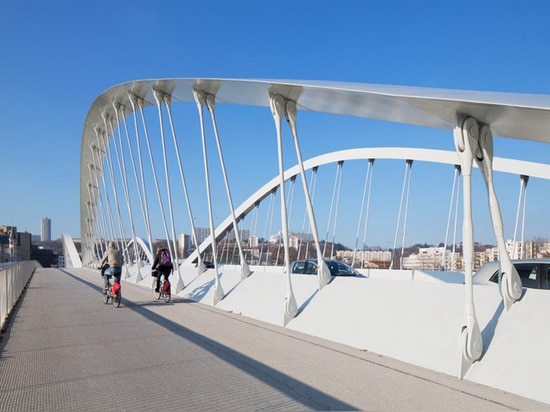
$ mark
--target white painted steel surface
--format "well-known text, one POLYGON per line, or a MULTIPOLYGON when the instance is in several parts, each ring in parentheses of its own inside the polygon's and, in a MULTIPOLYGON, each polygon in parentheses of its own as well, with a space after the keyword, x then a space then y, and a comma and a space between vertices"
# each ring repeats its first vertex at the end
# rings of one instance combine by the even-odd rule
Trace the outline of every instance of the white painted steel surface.
MULTIPOLYGON (((461 164, 456 152, 429 149, 396 147, 387 147, 385 148, 358 148, 328 153, 315 157, 304 162, 304 168, 308 170, 320 166, 341 161, 365 159, 405 159, 453 165, 461 164)), ((524 175, 546 179, 550 179, 550 165, 504 158, 495 157, 493 167, 495 171, 520 175, 524 175)), ((258 202, 266 198, 279 184, 279 178, 277 175, 253 194, 239 206, 235 210, 235 214, 239 218, 249 213, 258 202)), ((229 216, 215 229, 216 239, 227 231, 233 222, 229 216)), ((297 165, 286 170, 284 175, 285 181, 300 174, 299 166, 297 165)), ((211 241, 211 235, 198 246, 201 253, 208 247, 211 241)), ((196 250, 187 258, 187 262, 192 262, 197 259, 196 250)))
MULTIPOLYGON (((336 277, 329 286, 319 290, 316 276, 292 274, 292 282, 299 310, 298 315, 287 324, 287 328, 454 376, 460 359, 457 344, 460 326, 463 319, 464 273, 407 270, 366 269, 360 271, 365 277, 336 277)), ((547 387, 550 377, 546 354, 550 327, 547 317, 550 310, 550 291, 530 289, 524 289, 522 300, 506 312, 497 284, 490 282, 484 285, 474 284, 476 312, 485 344, 481 359, 470 367, 463 379, 479 383, 550 404, 550 393, 547 387)), ((215 308, 283 327, 283 312, 286 276, 280 267, 252 265, 253 274, 241 282, 239 265, 225 265, 220 268, 222 288, 232 291, 215 308)), ((182 275, 187 286, 178 296, 211 306, 213 292, 214 270, 208 270, 199 277, 193 267, 182 267, 182 275)), ((148 276, 137 284, 150 289, 152 279, 148 276)), ((133 283, 135 276, 127 280, 133 283)))
POLYGON ((269 96, 274 93, 295 102, 297 110, 305 110, 369 118, 451 130, 456 126, 457 115, 470 116, 489 126, 493 135, 544 142, 550 142, 550 96, 540 95, 484 92, 336 82, 281 80, 227 79, 159 79, 135 81, 117 85, 101 94, 91 106, 84 125, 81 154, 81 234, 83 246, 87 245, 89 235, 88 220, 96 217, 89 215, 89 176, 88 166, 95 163, 90 148, 97 141, 96 130, 104 130, 104 118, 116 119, 116 124, 121 121, 115 108, 124 107, 126 115, 134 106, 132 99, 140 99, 143 108, 155 104, 154 92, 161 92, 170 96, 172 102, 190 102, 194 100, 193 89, 197 88, 214 96, 217 103, 243 104, 269 107, 269 96))

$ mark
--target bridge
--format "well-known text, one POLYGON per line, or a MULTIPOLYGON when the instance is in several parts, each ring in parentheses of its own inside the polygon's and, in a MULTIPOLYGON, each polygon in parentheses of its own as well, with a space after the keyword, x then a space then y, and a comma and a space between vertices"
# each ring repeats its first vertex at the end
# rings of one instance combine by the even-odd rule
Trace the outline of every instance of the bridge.
MULTIPOLYGON (((173 293, 185 303, 193 302, 247 321, 259 322, 284 334, 290 331, 410 364, 432 372, 451 378, 454 386, 471 381, 545 403, 550 403, 545 386, 548 368, 540 360, 550 331, 542 318, 548 309, 546 291, 524 289, 505 246, 504 228, 514 226, 514 243, 522 244, 527 182, 549 179, 549 165, 493 156, 493 136, 546 142, 549 123, 550 97, 540 96, 456 91, 340 83, 212 79, 163 79, 120 84, 104 92, 93 102, 84 125, 81 156, 81 252, 79 256, 69 236, 64 237, 69 270, 65 274, 89 283, 110 238, 116 241, 125 254, 124 289, 149 294, 155 239, 165 239, 177 266, 174 274, 173 293), (317 121, 316 113, 373 119, 441 129, 454 143, 455 151, 412 148, 346 148, 345 127, 334 137, 342 148, 324 153, 325 143, 307 128, 317 121), (440 199, 427 205, 431 226, 440 227, 444 251, 440 265, 443 271, 404 270, 397 251, 405 245, 410 216, 412 169, 428 163, 434 168, 423 177, 441 188, 440 199), (335 257, 334 245, 343 238, 359 253, 369 244, 369 235, 383 226, 393 240, 390 269, 382 270, 355 263, 364 277, 351 279, 332 276, 322 257, 335 257), (501 274, 500 285, 476 285, 473 278, 474 228, 481 205, 489 211, 488 220, 498 246, 501 274), (395 222, 383 222, 374 214, 373 184, 380 169, 388 187, 396 187, 395 222), (519 189, 519 199, 513 209, 514 222, 504 222, 495 181, 505 175, 519 189), (312 277, 291 274, 290 261, 307 256, 316 257, 320 271, 312 277), (458 273, 448 246, 456 244, 458 215, 462 218, 463 269, 458 273), (401 184, 387 183, 397 169, 404 171, 401 184), (474 164, 480 169, 481 191, 472 175, 474 164), (433 213, 433 203, 445 204, 445 213, 433 213), (183 233, 188 233, 195 247, 185 245, 183 233), (204 261, 212 261, 214 268, 206 270, 204 261), (271 245, 260 241, 276 235, 271 245), (258 154, 243 159, 243 152, 258 154), (217 162, 208 157, 214 151, 217 162)), ((386 408, 351 398, 343 404, 332 403, 322 404, 281 404, 280 409, 310 407, 314 409, 386 408)), ((522 248, 513 247, 513 257, 521 257, 522 248)), ((134 305, 125 295, 126 307, 134 305)))

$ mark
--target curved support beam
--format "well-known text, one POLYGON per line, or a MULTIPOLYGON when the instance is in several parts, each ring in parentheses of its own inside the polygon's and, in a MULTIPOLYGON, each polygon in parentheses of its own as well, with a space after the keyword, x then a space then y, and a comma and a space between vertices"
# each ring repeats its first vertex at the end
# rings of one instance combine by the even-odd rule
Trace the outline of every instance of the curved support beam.
MULTIPOLYGON (((491 127, 492 131, 498 136, 545 142, 549 142, 550 115, 550 96, 437 89, 430 89, 389 85, 290 80, 244 79, 227 79, 173 78, 131 81, 114 86, 97 97, 88 111, 83 129, 80 168, 80 190, 81 238, 88 243, 93 236, 88 227, 87 218, 94 220, 87 208, 89 175, 87 168, 92 156, 89 150, 89 142, 95 139, 95 128, 105 125, 106 141, 111 137, 113 124, 109 121, 109 128, 104 124, 107 119, 115 119, 115 110, 112 103, 117 102, 126 107, 136 109, 131 100, 140 99, 139 110, 155 104, 154 90, 162 89, 178 102, 194 102, 193 88, 197 85, 202 89, 216 96, 219 101, 230 104, 243 104, 270 107, 269 91, 275 91, 289 97, 299 108, 311 111, 391 121, 451 130, 455 125, 458 111, 471 114, 491 127)), ((86 266, 93 258, 90 245, 83 245, 83 262, 86 266)))
POLYGON ((296 103, 287 99, 285 107, 285 115, 293 136, 298 163, 306 204, 311 229, 316 249, 319 285, 319 289, 321 289, 332 281, 332 276, 328 267, 324 259, 324 255, 321 250, 320 245, 316 221, 310 194, 309 191, 300 147, 297 132, 296 122, 297 118, 296 103))
POLYGON ((480 126, 479 147, 479 151, 476 156, 476 161, 485 181, 488 197, 490 213, 499 251, 500 270, 499 283, 501 293, 507 310, 511 307, 511 305, 521 297, 522 289, 522 285, 520 277, 507 252, 500 209, 494 186, 492 160, 493 162, 493 138, 490 129, 487 125, 480 126))
POLYGON ((463 378, 472 363, 481 357, 483 346, 482 338, 478 322, 476 317, 473 296, 473 251, 474 239, 471 196, 471 178, 474 154, 478 146, 479 132, 477 121, 472 118, 465 119, 458 117, 456 126, 454 130, 454 142, 460 161, 462 171, 464 191, 463 220, 463 246, 465 281, 465 301, 464 316, 460 332, 460 355, 459 378, 463 378))
MULTIPOLYGON (((410 159, 415 161, 454 165, 461 164, 457 152, 439 150, 399 147, 387 147, 385 148, 359 148, 333 152, 325 154, 304 161, 305 170, 315 169, 320 166, 341 161, 372 159, 394 159, 399 160, 410 159)), ((501 172, 515 174, 524 174, 543 179, 550 179, 550 165, 495 157, 493 170, 501 172)), ((234 210, 238 219, 242 218, 255 208, 257 204, 270 195, 279 185, 279 176, 272 179, 254 193, 234 210)), ((215 235, 217 241, 231 226, 232 222, 229 216, 216 228, 215 235)), ((284 174, 285 181, 297 176, 300 172, 298 164, 286 170, 284 174)), ((212 239, 210 235, 200 244, 198 249, 201 253, 209 247, 212 239)), ((188 265, 197 260, 197 249, 185 260, 188 265)))
POLYGON ((214 264, 215 276, 215 281, 213 302, 213 306, 216 306, 223 298, 225 294, 224 293, 219 278, 217 255, 217 244, 215 234, 214 220, 211 195, 209 171, 206 140, 204 121, 204 108, 206 97, 203 91, 197 89, 193 89, 194 95, 199 114, 202 140, 203 160, 208 207, 209 215, 209 220, 212 242, 211 244, 214 264))
POLYGON ((284 166, 282 138, 282 134, 281 125, 286 103, 284 98, 280 95, 270 95, 271 110, 275 123, 277 138, 278 159, 279 171, 279 183, 281 202, 281 218, 283 238, 285 269, 287 276, 287 288, 285 300, 285 307, 283 324, 285 325, 297 315, 298 310, 296 301, 292 287, 290 270, 289 247, 289 237, 285 189, 284 166))
POLYGON ((215 134, 217 148, 218 152, 224 180, 228 202, 230 208, 231 216, 233 223, 233 227, 235 235, 235 240, 238 246, 239 254, 241 265, 241 280, 246 279, 251 273, 249 266, 245 260, 237 220, 235 216, 235 212, 231 193, 221 146, 215 114, 215 98, 213 95, 205 93, 206 97, 206 104, 211 116, 211 118, 215 134))

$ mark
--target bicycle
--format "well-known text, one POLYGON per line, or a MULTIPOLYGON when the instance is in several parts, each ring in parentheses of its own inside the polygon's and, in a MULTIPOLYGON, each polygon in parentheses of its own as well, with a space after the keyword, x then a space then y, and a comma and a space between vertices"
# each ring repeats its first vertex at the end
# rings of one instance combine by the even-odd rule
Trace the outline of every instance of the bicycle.
MULTIPOLYGON (((110 298, 115 307, 118 308, 121 303, 121 287, 120 283, 115 281, 112 285, 110 281, 112 275, 108 275, 108 290, 102 289, 102 298, 104 303, 107 304, 110 298)), ((105 267, 100 268, 102 277, 103 277, 104 272, 108 267, 108 265, 103 266, 105 267)))
POLYGON ((109 281, 108 290, 103 290, 102 293, 103 301, 106 305, 109 301, 110 298, 113 304, 117 309, 120 306, 121 302, 121 287, 120 283, 116 282, 115 281, 112 285, 109 281))
POLYGON ((154 281, 152 286, 153 292, 153 294, 156 300, 158 300, 163 299, 165 303, 169 303, 171 298, 171 287, 170 283, 168 279, 164 279, 164 275, 161 275, 159 272, 158 276, 162 276, 160 280, 160 286, 158 291, 155 290, 156 282, 157 281, 154 281))

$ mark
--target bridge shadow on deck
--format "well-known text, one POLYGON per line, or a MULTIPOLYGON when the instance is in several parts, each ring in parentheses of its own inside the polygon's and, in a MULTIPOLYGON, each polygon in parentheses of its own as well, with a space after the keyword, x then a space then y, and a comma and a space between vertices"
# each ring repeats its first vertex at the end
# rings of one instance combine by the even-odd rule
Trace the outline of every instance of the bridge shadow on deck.
MULTIPOLYGON (((151 311, 147 306, 153 306, 156 302, 136 303, 126 300, 123 294, 122 306, 119 310, 129 309, 139 314, 152 322, 165 328, 180 337, 202 348, 217 357, 268 385, 300 403, 306 408, 311 408, 315 410, 359 410, 355 406, 345 403, 298 380, 236 351, 216 341, 198 333, 178 323, 172 321, 151 311)), ((95 290, 99 293, 102 288, 65 270, 60 269, 63 273, 95 290)), ((198 304, 197 302, 177 297, 173 303, 198 304)))

